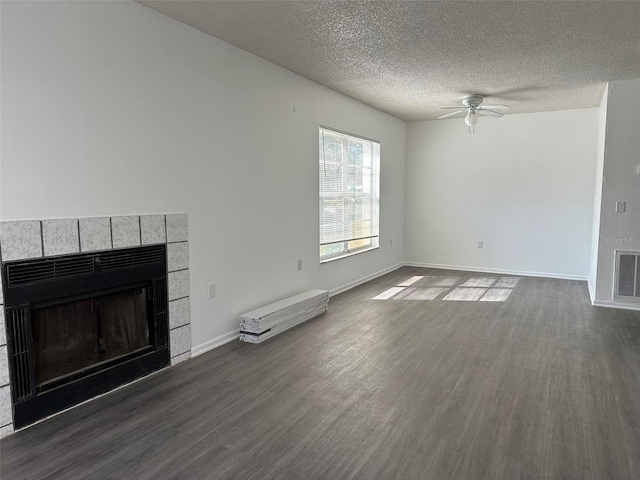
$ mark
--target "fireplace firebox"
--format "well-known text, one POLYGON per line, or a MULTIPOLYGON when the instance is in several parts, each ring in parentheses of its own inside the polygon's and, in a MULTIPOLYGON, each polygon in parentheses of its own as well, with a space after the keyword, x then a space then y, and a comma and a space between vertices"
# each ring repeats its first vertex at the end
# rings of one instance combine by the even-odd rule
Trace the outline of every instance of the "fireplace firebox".
POLYGON ((2 269, 4 289, 8 351, 15 427, 19 428, 167 366, 170 362, 166 248, 164 244, 151 246, 3 263, 2 269))

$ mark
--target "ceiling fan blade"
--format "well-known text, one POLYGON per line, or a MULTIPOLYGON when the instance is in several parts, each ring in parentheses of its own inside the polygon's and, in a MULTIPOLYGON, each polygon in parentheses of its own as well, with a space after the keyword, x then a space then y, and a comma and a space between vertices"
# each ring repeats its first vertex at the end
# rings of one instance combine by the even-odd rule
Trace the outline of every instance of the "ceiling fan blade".
POLYGON ((481 105, 477 108, 482 109, 501 110, 509 110, 510 108, 509 106, 505 105, 481 105))
POLYGON ((439 107, 442 109, 461 109, 465 107, 462 106, 455 106, 451 107, 439 107))
POLYGON ((466 113, 466 109, 460 109, 460 110, 443 115, 439 117, 438 118, 438 119, 442 119, 450 117, 457 115, 461 113, 466 113))
POLYGON ((484 109, 478 109, 477 112, 478 114, 492 117, 497 118, 504 116, 502 113, 497 112, 483 108, 484 109))

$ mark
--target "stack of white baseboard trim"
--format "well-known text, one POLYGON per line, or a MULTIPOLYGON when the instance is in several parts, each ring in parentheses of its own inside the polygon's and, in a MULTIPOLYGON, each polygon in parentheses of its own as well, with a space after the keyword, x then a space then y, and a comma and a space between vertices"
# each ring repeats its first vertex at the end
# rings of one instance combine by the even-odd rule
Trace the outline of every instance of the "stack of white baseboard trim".
POLYGON ((252 343, 259 343, 277 334, 327 311, 329 299, 329 291, 314 289, 268 305, 240 315, 240 341, 252 343))

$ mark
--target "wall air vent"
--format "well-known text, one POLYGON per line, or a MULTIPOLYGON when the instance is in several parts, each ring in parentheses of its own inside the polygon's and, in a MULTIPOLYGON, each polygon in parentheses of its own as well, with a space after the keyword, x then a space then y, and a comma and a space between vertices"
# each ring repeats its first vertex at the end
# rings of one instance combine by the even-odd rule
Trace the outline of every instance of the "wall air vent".
POLYGON ((616 253, 615 276, 615 297, 628 300, 640 300, 640 252, 632 252, 618 251, 616 253))

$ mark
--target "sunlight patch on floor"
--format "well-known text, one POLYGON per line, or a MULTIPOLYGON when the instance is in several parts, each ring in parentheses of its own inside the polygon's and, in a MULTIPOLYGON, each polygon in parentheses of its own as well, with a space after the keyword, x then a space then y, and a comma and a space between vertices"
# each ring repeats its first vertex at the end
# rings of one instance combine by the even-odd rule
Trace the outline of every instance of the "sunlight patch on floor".
POLYGON ((393 287, 391 288, 390 288, 384 292, 374 297, 373 296, 373 300, 386 300, 391 298, 392 297, 405 289, 405 287, 393 287))
POLYGON ((476 301, 480 299, 487 290, 486 288, 471 288, 461 287, 454 290, 446 296, 445 296, 443 300, 447 301, 476 301))
POLYGON ((464 283, 459 286, 464 287, 491 287, 496 280, 496 277, 474 277, 469 279, 464 283))
POLYGON ((443 287, 450 287, 454 286, 459 282, 460 278, 461 277, 442 277, 442 279, 436 282, 434 286, 443 287))
POLYGON ((449 289, 447 288, 429 287, 431 288, 410 288, 398 295, 393 299, 414 300, 433 300, 441 294, 447 291, 449 289))
POLYGON ((517 284, 520 279, 519 277, 503 277, 498 280, 498 281, 494 286, 494 287, 499 288, 514 288, 518 285, 517 284))
POLYGON ((442 294, 450 290, 450 286, 455 288, 441 300, 456 301, 506 302, 517 285, 521 277, 472 277, 457 287, 461 277, 448 276, 444 277, 434 276, 413 276, 372 298, 376 300, 434 300, 442 294))
POLYGON ((425 277, 421 276, 414 276, 410 278, 401 283, 398 284, 398 286, 405 286, 405 287, 409 286, 425 277))
POLYGON ((494 288, 490 288, 485 294, 479 301, 488 302, 505 302, 508 298, 513 290, 508 288, 504 289, 494 288))

